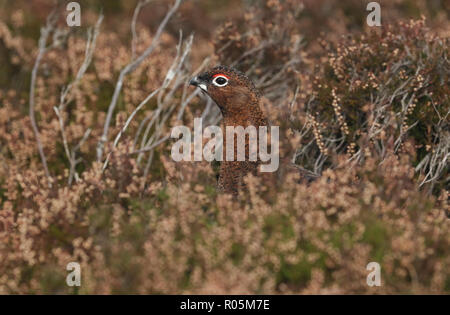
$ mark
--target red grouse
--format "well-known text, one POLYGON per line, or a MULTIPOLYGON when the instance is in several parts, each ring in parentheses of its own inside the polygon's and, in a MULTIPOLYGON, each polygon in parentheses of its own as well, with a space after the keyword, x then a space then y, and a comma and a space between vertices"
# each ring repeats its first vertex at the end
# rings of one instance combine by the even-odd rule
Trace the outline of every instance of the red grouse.
MULTIPOLYGON (((260 94, 248 77, 242 73, 232 68, 224 66, 218 66, 193 78, 189 84, 199 87, 204 93, 208 94, 221 110, 223 117, 223 124, 222 128, 224 137, 223 150, 224 157, 220 167, 218 183, 218 186, 221 191, 235 195, 243 185, 243 177, 249 173, 256 174, 258 166, 260 162, 259 158, 255 161, 249 161, 249 142, 247 136, 245 140, 245 161, 227 161, 225 157, 226 139, 226 134, 225 130, 227 126, 240 127, 246 128, 253 125, 258 131, 259 126, 268 126, 267 120, 260 107, 260 94)), ((235 137, 234 142, 234 149, 236 154, 237 139, 235 137)))

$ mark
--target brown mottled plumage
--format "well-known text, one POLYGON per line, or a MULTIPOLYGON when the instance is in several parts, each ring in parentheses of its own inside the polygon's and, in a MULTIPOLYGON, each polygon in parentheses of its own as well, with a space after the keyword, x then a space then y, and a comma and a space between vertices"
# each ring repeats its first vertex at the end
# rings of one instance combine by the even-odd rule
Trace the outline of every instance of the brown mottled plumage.
MULTIPOLYGON (((221 110, 223 117, 223 128, 224 141, 223 148, 226 148, 226 126, 241 126, 245 128, 249 126, 254 126, 257 131, 259 126, 268 126, 267 120, 260 107, 260 94, 248 77, 242 73, 232 68, 224 66, 218 66, 192 79, 189 84, 199 87, 212 98, 221 110), (227 85, 222 86, 218 86, 212 82, 221 75, 228 79, 227 85)), ((246 154, 246 161, 226 161, 224 149, 224 158, 221 164, 218 183, 219 189, 227 193, 237 194, 239 189, 243 184, 243 178, 246 174, 251 173, 256 174, 259 163, 259 157, 257 162, 249 161, 249 149, 248 136, 245 140, 246 154)), ((237 153, 237 142, 235 137, 234 145, 235 157, 237 153)))

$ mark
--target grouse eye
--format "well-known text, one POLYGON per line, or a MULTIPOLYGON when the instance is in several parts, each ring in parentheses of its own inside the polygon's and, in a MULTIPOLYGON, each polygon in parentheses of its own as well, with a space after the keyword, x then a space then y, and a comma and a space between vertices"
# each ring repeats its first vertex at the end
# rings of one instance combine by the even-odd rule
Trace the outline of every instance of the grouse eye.
POLYGON ((218 75, 213 80, 213 84, 219 87, 222 87, 227 85, 228 83, 228 78, 224 77, 226 76, 218 75))

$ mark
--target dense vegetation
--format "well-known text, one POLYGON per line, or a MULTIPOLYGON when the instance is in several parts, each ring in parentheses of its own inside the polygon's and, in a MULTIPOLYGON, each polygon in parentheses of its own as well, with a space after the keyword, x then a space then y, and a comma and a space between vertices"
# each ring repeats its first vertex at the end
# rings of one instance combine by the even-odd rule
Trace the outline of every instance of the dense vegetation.
POLYGON ((52 16, 53 0, 19 0, 0 3, 0 293, 201 293, 205 294, 336 293, 450 293, 449 153, 450 149, 449 29, 448 1, 382 1, 382 27, 367 27, 364 0, 185 1, 178 7, 171 1, 138 2, 134 1, 79 1, 83 10, 82 27, 70 28, 65 24, 65 7, 58 7, 52 16), (217 165, 206 162, 174 162, 170 156, 170 128, 181 123, 192 127, 194 118, 202 116, 208 124, 219 124, 221 116, 214 104, 186 84, 192 75, 209 66, 219 64, 233 65, 247 74, 264 94, 263 105, 272 125, 280 126, 280 170, 269 178, 247 177, 248 189, 236 198, 216 192, 217 165), (81 263, 82 285, 78 289, 66 286, 66 264, 73 261, 81 263), (381 264, 382 287, 369 287, 366 283, 368 262, 381 264), (130 72, 123 70, 153 46, 153 50, 130 72), (161 23, 169 11, 168 24, 161 23))

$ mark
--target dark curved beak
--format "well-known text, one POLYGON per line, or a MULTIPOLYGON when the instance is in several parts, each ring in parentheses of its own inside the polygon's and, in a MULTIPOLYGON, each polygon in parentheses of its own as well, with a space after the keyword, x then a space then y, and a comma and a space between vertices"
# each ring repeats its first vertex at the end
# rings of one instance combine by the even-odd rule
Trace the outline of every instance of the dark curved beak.
POLYGON ((195 77, 193 77, 189 82, 189 84, 200 88, 202 91, 207 92, 208 88, 208 84, 197 76, 195 77))
POLYGON ((199 77, 194 77, 189 81, 189 85, 198 86, 200 86, 198 85, 202 82, 197 78, 199 77))

